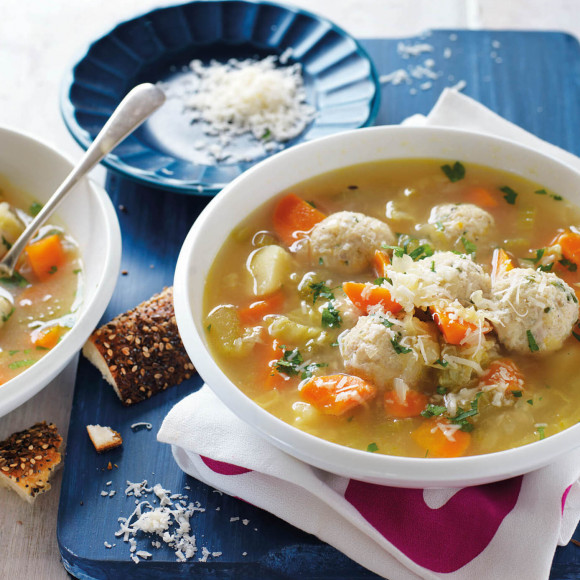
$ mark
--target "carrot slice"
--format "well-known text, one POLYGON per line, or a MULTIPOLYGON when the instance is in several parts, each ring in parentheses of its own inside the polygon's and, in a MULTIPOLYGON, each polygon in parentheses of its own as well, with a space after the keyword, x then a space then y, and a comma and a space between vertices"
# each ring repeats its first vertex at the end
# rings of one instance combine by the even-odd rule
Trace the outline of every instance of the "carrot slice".
POLYGON ((350 375, 330 375, 313 377, 300 385, 300 393, 303 400, 311 404, 323 413, 331 415, 341 415, 371 399, 376 395, 377 391, 375 386, 358 377, 350 375))
POLYGON ((293 194, 289 194, 279 201, 274 211, 272 220, 274 229, 282 241, 289 247, 313 228, 318 223, 325 219, 326 215, 319 211, 304 200, 293 194))
POLYGON ((28 245, 26 251, 29 263, 36 277, 41 280, 44 280, 56 273, 64 261, 65 257, 59 234, 53 234, 28 245))
MULTIPOLYGON (((431 306, 430 308, 433 318, 436 323, 446 342, 453 345, 461 345, 469 333, 477 332, 478 326, 472 322, 466 321, 456 317, 449 311, 439 307, 431 306)), ((487 333, 493 329, 487 322, 483 326, 483 332, 487 333)))
POLYGON ((439 417, 434 417, 425 421, 415 430, 411 433, 411 437, 419 446, 425 450, 429 456, 440 458, 449 458, 458 457, 464 454, 471 442, 471 436, 468 432, 462 431, 451 426, 451 423, 447 419, 439 417))
POLYGON ((497 197, 493 195, 490 191, 485 188, 480 186, 476 186, 471 189, 466 195, 467 200, 482 208, 493 208, 499 206, 499 201, 497 197))
POLYGON ((291 377, 278 371, 275 367, 277 361, 281 358, 283 351, 277 340, 274 339, 262 344, 257 344, 254 348, 253 353, 257 361, 258 374, 257 379, 258 384, 263 386, 265 390, 270 391, 275 389, 286 388, 291 385, 297 386, 300 377, 291 377))
POLYGON ((580 266, 580 234, 567 230, 558 236, 554 242, 560 245, 563 257, 578 266, 580 266))
POLYGON ((410 389, 406 393, 405 399, 402 402, 397 392, 394 390, 386 392, 384 398, 384 405, 386 414, 391 417, 398 418, 407 418, 419 416, 426 407, 428 402, 428 396, 410 389))
POLYGON ((392 299, 390 291, 386 288, 370 284, 351 282, 347 282, 343 284, 343 290, 352 303, 362 312, 367 313, 370 307, 381 304, 385 310, 394 314, 402 310, 402 306, 399 303, 392 299))
POLYGON ((493 253, 492 258, 492 282, 494 282, 503 275, 517 266, 516 260, 501 248, 496 248, 493 253))
POLYGON ((373 267, 376 277, 387 277, 387 268, 390 264, 390 259, 387 253, 381 250, 375 250, 372 262, 373 267))
POLYGON ((518 366, 513 360, 507 359, 497 359, 491 363, 486 371, 481 377, 479 381, 480 388, 487 385, 506 385, 506 391, 518 393, 524 390, 524 378, 518 366))
POLYGON ((265 315, 279 312, 283 307, 285 300, 284 291, 280 290, 266 297, 261 300, 254 302, 247 307, 238 310, 240 321, 243 325, 249 325, 254 324, 262 320, 265 315))
POLYGON ((32 333, 31 340, 34 346, 49 350, 55 347, 58 343, 65 329, 60 326, 55 326, 48 329, 43 330, 39 332, 32 333))

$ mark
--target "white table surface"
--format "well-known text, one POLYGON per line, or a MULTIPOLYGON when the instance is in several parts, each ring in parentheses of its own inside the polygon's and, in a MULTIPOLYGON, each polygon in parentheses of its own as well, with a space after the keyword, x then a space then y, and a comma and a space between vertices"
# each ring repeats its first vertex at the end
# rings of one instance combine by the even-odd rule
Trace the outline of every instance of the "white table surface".
MULTIPOLYGON (((180 0, 0 0, 0 124, 30 133, 52 144, 73 159, 79 159, 81 151, 68 133, 60 116, 58 103, 61 80, 64 74, 82 54, 89 42, 98 38, 119 22, 163 5, 177 4, 180 0)), ((292 0, 293 4, 325 16, 357 37, 388 37, 411 36, 430 28, 535 29, 566 31, 580 37, 579 1, 574 0, 399 0, 292 0)), ((57 580, 69 577, 60 562, 56 538, 56 525, 61 473, 57 473, 53 479, 53 489, 30 506, 7 489, 0 489, 0 578, 15 580, 34 579, 57 580)), ((32 400, 0 419, 0 440, 41 420, 55 423, 63 435, 67 433, 72 397, 76 361, 32 400)), ((93 172, 93 179, 103 182, 104 170, 100 167, 93 172)))

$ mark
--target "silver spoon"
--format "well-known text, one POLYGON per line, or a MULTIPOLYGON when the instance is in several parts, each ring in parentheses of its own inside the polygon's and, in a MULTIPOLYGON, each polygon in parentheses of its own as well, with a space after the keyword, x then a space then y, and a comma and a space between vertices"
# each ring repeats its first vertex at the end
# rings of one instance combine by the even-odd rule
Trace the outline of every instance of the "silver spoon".
POLYGON ((45 222, 65 196, 70 192, 73 187, 111 151, 128 136, 165 102, 165 95, 161 89, 151 83, 145 83, 137 86, 128 93, 115 110, 77 165, 73 169, 35 217, 28 225, 13 245, 0 261, 0 276, 12 276, 18 258, 39 227, 45 222))

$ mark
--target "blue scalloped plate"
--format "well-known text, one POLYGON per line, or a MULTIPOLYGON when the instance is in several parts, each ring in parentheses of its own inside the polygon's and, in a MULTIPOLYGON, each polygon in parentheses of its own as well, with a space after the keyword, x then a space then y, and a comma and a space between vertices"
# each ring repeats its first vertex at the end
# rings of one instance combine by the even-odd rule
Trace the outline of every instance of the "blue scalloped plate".
MULTIPOLYGON (((137 83, 162 81, 172 86, 182 82, 185 68, 192 59, 225 61, 229 59, 262 58, 268 55, 280 56, 291 48, 289 63, 301 63, 308 103, 316 108, 317 116, 298 137, 284 143, 284 147, 323 136, 372 124, 378 111, 380 92, 377 73, 367 54, 357 41, 329 21, 297 8, 272 3, 241 0, 199 0, 190 3, 156 10, 121 24, 91 45, 86 53, 67 76, 61 102, 62 115, 69 130, 82 147, 87 148, 125 94, 137 83)), ((232 146, 246 153, 239 162, 215 161, 199 148, 200 128, 197 123, 190 123, 180 99, 168 99, 162 108, 103 161, 107 167, 145 184, 183 193, 213 195, 241 173, 269 154, 242 135, 232 146)))

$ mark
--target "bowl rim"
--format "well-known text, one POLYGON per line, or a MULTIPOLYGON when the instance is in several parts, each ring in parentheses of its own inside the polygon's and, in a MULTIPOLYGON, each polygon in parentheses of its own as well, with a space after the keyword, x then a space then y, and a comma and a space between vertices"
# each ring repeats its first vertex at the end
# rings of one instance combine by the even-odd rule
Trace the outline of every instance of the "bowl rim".
MULTIPOLYGON (((75 69, 88 55, 93 46, 102 39, 112 34, 126 24, 153 16, 164 11, 183 7, 196 3, 204 3, 209 0, 190 0, 188 1, 156 7, 123 20, 101 33, 99 37, 87 43, 83 49, 79 50, 64 76, 60 87, 59 106, 64 123, 74 140, 85 150, 90 146, 93 140, 87 130, 76 121, 75 114, 76 109, 70 98, 70 92, 75 82, 75 69)), ((358 39, 326 17, 309 10, 284 2, 278 2, 274 0, 213 0, 225 4, 267 5, 281 8, 295 15, 302 15, 327 26, 344 38, 353 42, 358 55, 368 63, 369 69, 368 77, 374 87, 374 92, 369 101, 369 109, 367 118, 358 128, 372 126, 377 117, 381 102, 381 85, 377 68, 367 51, 358 39)), ((134 182, 176 193, 206 196, 214 196, 230 183, 204 185, 194 182, 188 182, 167 176, 158 175, 147 170, 131 166, 113 154, 109 154, 101 162, 105 167, 134 182)))
MULTIPOLYGON (((270 171, 269 167, 291 156, 318 152, 333 141, 339 142, 350 139, 364 139, 366 134, 376 133, 390 137, 414 133, 425 137, 445 135, 457 139, 476 139, 519 153, 565 172, 580 184, 580 171, 549 154, 545 154, 513 140, 456 128, 415 126, 378 126, 333 135, 298 145, 261 162, 236 179, 209 203, 192 226, 185 240, 177 262, 174 281, 174 301, 177 324, 187 351, 199 373, 222 402, 241 419, 265 439, 287 453, 314 466, 339 475, 344 475, 367 482, 414 488, 473 485, 487 483, 523 474, 553 462, 557 457, 580 445, 580 422, 542 440, 499 452, 455 458, 417 458, 375 454, 332 443, 303 431, 277 418, 255 403, 230 380, 214 361, 196 323, 190 300, 192 285, 204 291, 206 271, 197 273, 198 284, 192 284, 195 252, 215 216, 227 209, 228 203, 246 183, 250 183, 261 172, 270 171), (244 411, 243 419, 237 411, 241 407, 244 411), (484 464, 485 474, 478 472, 484 464), (312 448, 321 450, 313 455, 312 448)), ((275 193, 253 205, 246 215, 275 196, 275 193)), ((443 155, 430 158, 443 159, 443 155)), ((278 194, 288 188, 281 187, 278 194)))
MULTIPOLYGON (((80 183, 85 183, 88 195, 94 199, 103 219, 103 229, 100 243, 105 255, 104 265, 91 299, 83 301, 80 314, 74 325, 59 343, 49 353, 23 372, 0 386, 0 417, 12 411, 42 390, 74 357, 79 352, 104 313, 115 288, 120 267, 122 246, 120 225, 112 202, 105 189, 86 176, 80 183)), ((17 138, 26 141, 43 155, 49 155, 59 157, 70 172, 75 163, 58 148, 26 131, 0 125, 0 137, 17 138)), ((87 263, 80 254, 84 265, 87 263)), ((59 212, 58 207, 56 211, 57 217, 59 212)))

